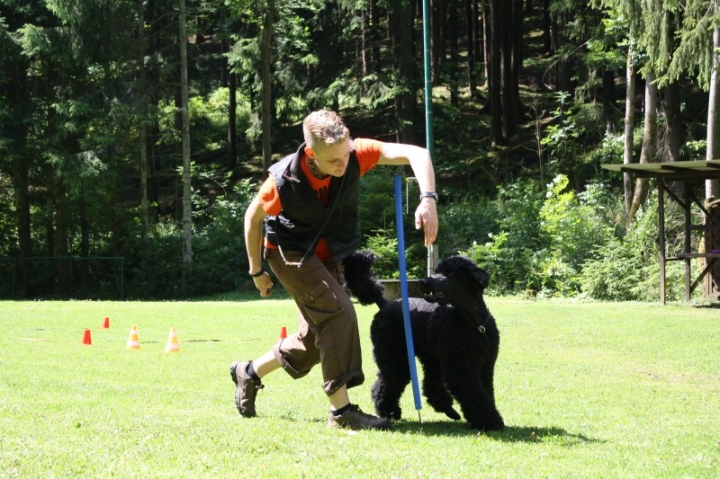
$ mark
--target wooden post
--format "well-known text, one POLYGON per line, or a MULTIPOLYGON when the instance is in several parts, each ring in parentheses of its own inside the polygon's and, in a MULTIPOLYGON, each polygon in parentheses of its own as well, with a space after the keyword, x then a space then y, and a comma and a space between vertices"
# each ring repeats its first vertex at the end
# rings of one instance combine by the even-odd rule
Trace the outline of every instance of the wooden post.
POLYGON ((659 177, 658 180, 658 205, 659 227, 659 238, 660 274, 660 298, 661 304, 666 305, 666 275, 665 262, 666 258, 665 239, 665 222, 664 201, 665 183, 664 179, 659 177))
POLYGON ((684 251, 686 256, 684 260, 685 264, 685 300, 690 301, 691 265, 691 260, 690 256, 691 252, 691 210, 692 202, 690 194, 690 188, 689 181, 685 179, 684 183, 685 197, 684 201, 685 225, 685 242, 684 251))

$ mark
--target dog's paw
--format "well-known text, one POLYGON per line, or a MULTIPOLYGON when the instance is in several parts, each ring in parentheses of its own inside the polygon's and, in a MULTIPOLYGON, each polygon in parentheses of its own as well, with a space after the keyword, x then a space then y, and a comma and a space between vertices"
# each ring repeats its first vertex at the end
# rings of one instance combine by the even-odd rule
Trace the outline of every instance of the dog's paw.
POLYGON ((396 420, 400 420, 402 417, 402 411, 400 407, 395 408, 387 409, 382 409, 376 408, 375 411, 378 416, 384 418, 395 421, 396 420))
POLYGON ((450 408, 444 411, 443 411, 446 415, 448 417, 451 419, 456 420, 456 421, 461 419, 460 415, 454 408, 450 407, 450 408))

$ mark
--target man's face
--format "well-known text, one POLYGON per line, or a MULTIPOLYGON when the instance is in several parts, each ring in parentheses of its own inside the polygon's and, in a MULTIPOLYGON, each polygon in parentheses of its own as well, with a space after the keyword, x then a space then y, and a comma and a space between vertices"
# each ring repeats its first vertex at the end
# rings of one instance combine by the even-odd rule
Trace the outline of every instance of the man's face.
POLYGON ((341 177, 345 172, 349 161, 350 149, 349 137, 341 142, 328 145, 320 143, 316 144, 314 148, 306 148, 306 153, 309 157, 313 158, 321 174, 327 174, 336 177, 341 177))

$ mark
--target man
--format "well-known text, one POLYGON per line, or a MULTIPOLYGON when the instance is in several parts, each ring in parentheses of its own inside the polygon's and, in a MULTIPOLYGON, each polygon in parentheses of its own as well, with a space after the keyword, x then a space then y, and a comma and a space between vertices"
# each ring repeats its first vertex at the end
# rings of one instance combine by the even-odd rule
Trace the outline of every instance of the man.
POLYGON ((420 203, 415 213, 415 227, 423 227, 425 246, 431 245, 436 238, 438 226, 434 172, 429 152, 421 147, 362 139, 350 140, 348 129, 336 113, 322 109, 309 114, 303 122, 304 143, 295 154, 288 156, 269 168, 269 175, 245 213, 245 238, 251 276, 262 297, 268 297, 273 285, 270 274, 263 270, 261 253, 264 245, 264 257, 275 275, 295 301, 299 311, 299 331, 281 340, 269 351, 253 361, 235 362, 230 367, 231 376, 236 385, 236 406, 243 417, 256 417, 255 401, 258 389, 263 387, 261 378, 281 367, 295 379, 305 376, 318 362, 322 367, 323 388, 330 402, 329 427, 346 427, 352 429, 387 429, 390 421, 363 412, 349 401, 348 389, 363 383, 360 340, 354 307, 343 287, 344 281, 341 260, 360 246, 361 236, 358 227, 359 178, 377 165, 399 165, 410 164, 420 187, 420 203), (266 228, 263 242, 263 223, 266 228))

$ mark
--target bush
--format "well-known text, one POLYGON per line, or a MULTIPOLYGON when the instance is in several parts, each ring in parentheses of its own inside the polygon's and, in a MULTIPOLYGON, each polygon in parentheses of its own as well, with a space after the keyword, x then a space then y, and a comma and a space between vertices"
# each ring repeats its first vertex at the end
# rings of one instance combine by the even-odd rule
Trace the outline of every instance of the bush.
POLYGON ((193 271, 187 280, 183 280, 182 249, 182 230, 179 224, 172 221, 158 224, 149 238, 146 264, 141 263, 139 238, 132 237, 131 241, 139 244, 130 244, 124 249, 131 253, 126 255, 127 272, 126 277, 127 297, 141 299, 173 299, 223 293, 237 290, 245 282, 248 265, 244 242, 244 213, 252 198, 255 188, 248 180, 244 180, 225 196, 217 198, 215 202, 195 211, 193 221, 193 271))
POLYGON ((600 218, 595 206, 586 201, 589 195, 580 196, 567 188, 569 181, 565 175, 558 175, 548 186, 546 198, 540 211, 540 234, 547 239, 547 247, 538 251, 533 255, 532 266, 532 273, 537 279, 538 290, 546 294, 574 295, 581 291, 580 281, 582 266, 586 259, 591 257, 594 251, 612 238, 612 228, 607 226, 600 218))
MULTIPOLYGON (((659 253, 657 242, 659 232, 657 216, 657 198, 651 195, 645 207, 638 212, 633 227, 624 238, 614 239, 597 249, 593 257, 584 263, 580 280, 583 291, 589 296, 601 300, 626 301, 634 300, 641 301, 657 301, 659 296, 659 253)), ((668 300, 678 300, 684 297, 684 265, 680 262, 671 262, 666 264, 666 291, 668 300)))

